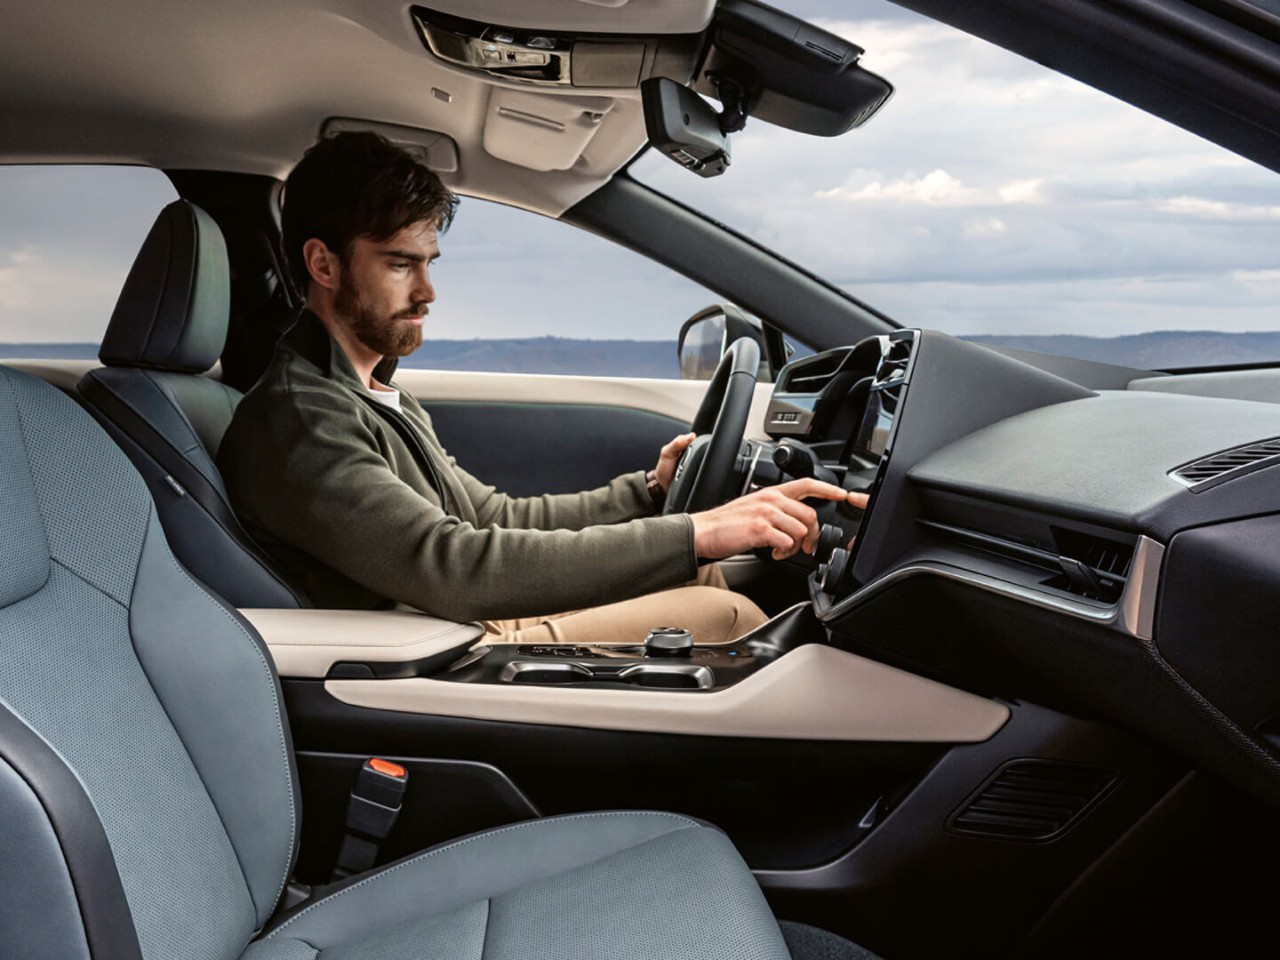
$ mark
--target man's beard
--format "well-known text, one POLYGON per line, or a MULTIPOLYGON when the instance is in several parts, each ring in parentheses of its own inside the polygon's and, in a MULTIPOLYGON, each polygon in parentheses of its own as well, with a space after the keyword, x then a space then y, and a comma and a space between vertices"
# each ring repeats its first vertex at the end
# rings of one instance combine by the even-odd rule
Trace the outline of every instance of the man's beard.
POLYGON ((422 345, 424 331, 421 325, 402 325, 398 320, 410 317, 421 317, 426 313, 427 303, 413 304, 409 309, 387 317, 382 317, 364 304, 359 295, 344 275, 334 302, 335 311, 343 317, 358 340, 365 346, 384 357, 403 357, 413 352, 422 345))

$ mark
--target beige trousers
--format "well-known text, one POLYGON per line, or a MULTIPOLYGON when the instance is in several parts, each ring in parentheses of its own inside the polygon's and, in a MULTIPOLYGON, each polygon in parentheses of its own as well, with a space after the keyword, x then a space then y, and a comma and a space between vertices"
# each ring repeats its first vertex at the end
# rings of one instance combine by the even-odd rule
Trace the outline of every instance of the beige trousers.
POLYGON ((711 563, 701 568, 697 579, 690 584, 607 605, 547 616, 482 622, 491 642, 535 644, 640 644, 651 629, 663 626, 683 627, 691 632, 696 643, 709 644, 730 642, 766 622, 768 618, 750 599, 729 589, 718 566, 711 563))

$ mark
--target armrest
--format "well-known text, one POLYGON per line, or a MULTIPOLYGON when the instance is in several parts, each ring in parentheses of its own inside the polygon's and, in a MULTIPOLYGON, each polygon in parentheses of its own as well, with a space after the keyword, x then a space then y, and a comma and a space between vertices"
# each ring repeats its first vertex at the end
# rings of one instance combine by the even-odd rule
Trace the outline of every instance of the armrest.
POLYGON ((403 610, 345 610, 249 608, 239 611, 257 630, 270 650, 280 676, 299 678, 325 678, 337 663, 368 664, 370 677, 397 675, 396 666, 439 660, 446 663, 451 655, 458 656, 484 636, 483 628, 474 622, 461 624, 403 610), (390 670, 377 670, 378 665, 386 665, 390 670))

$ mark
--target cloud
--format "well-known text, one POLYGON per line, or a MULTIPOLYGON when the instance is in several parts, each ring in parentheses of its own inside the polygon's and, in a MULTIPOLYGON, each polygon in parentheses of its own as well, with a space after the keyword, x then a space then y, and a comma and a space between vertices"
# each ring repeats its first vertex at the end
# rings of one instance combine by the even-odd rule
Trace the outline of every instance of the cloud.
POLYGON ((981 189, 970 187, 944 170, 937 169, 919 178, 912 180, 897 180, 886 183, 876 180, 861 186, 842 186, 818 192, 816 196, 852 202, 875 201, 894 201, 939 206, 966 207, 989 206, 1041 202, 1043 197, 1040 191, 1041 179, 1031 179, 1014 181, 993 189, 981 189))
POLYGON ((1156 204, 1157 209, 1163 212, 1177 215, 1221 220, 1266 221, 1280 219, 1280 206, 1270 205, 1253 205, 1232 203, 1191 196, 1178 196, 1161 201, 1156 204))
POLYGON ((1008 232, 1008 227, 1005 222, 997 218, 966 222, 963 228, 963 235, 969 239, 992 239, 1002 236, 1008 232))
POLYGON ((132 251, 85 250, 68 243, 55 250, 45 246, 21 246, 0 255, 0 323, 0 342, 98 342, 104 331, 132 258, 132 251))
POLYGON ((1234 281, 1255 296, 1273 299, 1280 296, 1280 269, 1264 269, 1262 270, 1237 270, 1232 272, 1231 276, 1234 281))
POLYGON ((895 96, 866 126, 839 138, 817 140, 752 126, 734 141, 734 166, 721 182, 697 180, 673 168, 659 187, 762 241, 900 320, 959 332, 1085 332, 1103 334, 1172 327, 1208 329, 1279 329, 1280 323, 1280 246, 1275 240, 1276 174, 1041 66, 885 3, 848 0, 822 24, 867 49, 861 63, 884 74, 895 86, 895 96), (777 185, 796 179, 808 185, 808 192, 779 194, 777 185))

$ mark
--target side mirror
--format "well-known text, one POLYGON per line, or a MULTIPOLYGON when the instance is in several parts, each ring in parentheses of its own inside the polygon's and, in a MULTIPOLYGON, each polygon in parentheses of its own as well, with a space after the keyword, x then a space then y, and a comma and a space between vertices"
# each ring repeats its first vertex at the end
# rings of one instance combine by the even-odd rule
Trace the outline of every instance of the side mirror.
POLYGON ((771 373, 767 355, 764 331, 759 320, 746 314, 731 304, 716 304, 701 310, 685 321, 680 330, 677 347, 682 379, 691 380, 710 380, 722 356, 735 341, 744 337, 755 341, 761 348, 761 360, 758 376, 758 382, 771 382, 771 373))

